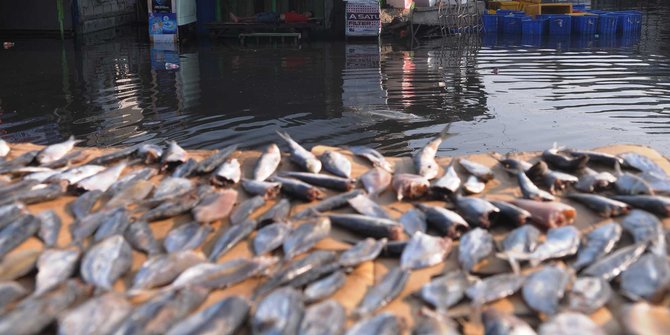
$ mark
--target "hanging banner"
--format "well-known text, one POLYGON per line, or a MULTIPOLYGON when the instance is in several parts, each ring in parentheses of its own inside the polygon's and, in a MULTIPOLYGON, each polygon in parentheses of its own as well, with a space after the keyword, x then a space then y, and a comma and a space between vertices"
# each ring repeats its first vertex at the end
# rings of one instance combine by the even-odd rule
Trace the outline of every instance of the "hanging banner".
POLYGON ((366 2, 362 3, 349 1, 346 5, 345 14, 346 16, 345 31, 346 36, 379 36, 381 26, 380 19, 380 13, 379 4, 375 2, 366 2))
POLYGON ((177 22, 177 17, 176 13, 149 13, 149 30, 150 38, 155 42, 175 42, 177 38, 178 27, 177 22))
POLYGON ((157 13, 171 13, 172 11, 172 0, 152 0, 152 10, 150 11, 157 13))

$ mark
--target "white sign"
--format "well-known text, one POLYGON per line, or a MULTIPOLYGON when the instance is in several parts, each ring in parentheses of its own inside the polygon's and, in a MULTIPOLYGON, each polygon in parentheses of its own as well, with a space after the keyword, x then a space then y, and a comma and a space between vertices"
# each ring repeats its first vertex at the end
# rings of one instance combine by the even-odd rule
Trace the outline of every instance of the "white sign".
POLYGON ((379 3, 365 3, 347 2, 345 11, 346 19, 345 30, 346 36, 379 36, 381 25, 379 16, 380 16, 379 3))

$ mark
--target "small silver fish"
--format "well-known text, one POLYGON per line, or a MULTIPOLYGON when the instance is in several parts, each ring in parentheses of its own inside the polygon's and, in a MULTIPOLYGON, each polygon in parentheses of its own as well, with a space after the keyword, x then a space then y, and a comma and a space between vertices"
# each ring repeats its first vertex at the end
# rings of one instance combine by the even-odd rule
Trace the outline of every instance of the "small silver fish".
POLYGON ((114 151, 110 153, 99 156, 87 162, 86 164, 101 165, 106 165, 118 161, 122 159, 128 158, 132 155, 137 152, 138 146, 139 145, 135 145, 114 151))
POLYGON ((611 287, 607 281, 598 277, 578 277, 574 282, 568 296, 569 305, 570 309, 587 314, 593 313, 597 310, 605 305, 610 299, 612 295, 612 291, 611 287))
POLYGON ((614 195, 609 198, 626 203, 633 207, 647 211, 655 214, 662 217, 670 217, 670 197, 661 196, 655 195, 654 196, 648 195, 637 195, 633 196, 619 195, 614 195))
POLYGON ((171 285, 172 289, 177 289, 190 286, 200 286, 211 289, 222 289, 238 283, 262 273, 279 261, 276 257, 261 257, 251 258, 237 258, 218 264, 211 263, 207 262, 198 264, 184 271, 175 279, 171 285))
POLYGON ((431 184, 431 189, 434 193, 444 195, 448 195, 456 193, 460 187, 461 183, 461 180, 456 171, 452 162, 446 169, 445 175, 436 180, 431 184))
POLYGON ((583 155, 575 157, 569 157, 561 154, 562 148, 559 148, 554 142, 554 147, 546 150, 542 154, 542 158, 546 163, 555 168, 562 170, 569 171, 573 171, 578 170, 585 167, 589 160, 590 159, 588 155, 583 155))
POLYGON ((151 164, 160 161, 163 154, 163 148, 158 145, 150 143, 146 143, 148 144, 143 144, 138 147, 137 151, 138 157, 143 158, 144 164, 151 164))
POLYGON ((153 232, 146 221, 135 221, 130 224, 125 231, 124 236, 126 239, 134 249, 145 253, 149 256, 161 253, 161 247, 153 234, 153 232))
POLYGON ((117 192, 105 205, 106 209, 117 207, 125 207, 129 205, 139 203, 143 200, 148 197, 151 192, 153 191, 154 187, 153 183, 149 181, 140 179, 133 182, 123 189, 117 192))
POLYGON ((257 224, 255 220, 246 220, 238 224, 231 226, 222 233, 216 240, 209 255, 208 259, 213 262, 217 260, 254 231, 257 224))
POLYGON ((233 208, 237 201, 238 195, 237 191, 231 189, 227 189, 219 192, 213 192, 203 197, 198 204, 192 210, 193 217, 197 222, 206 223, 217 221, 226 218, 233 210, 233 208))
POLYGON ((49 182, 59 180, 66 180, 70 185, 74 185, 80 181, 97 174, 108 169, 104 166, 96 165, 82 165, 64 171, 51 177, 46 179, 46 182, 49 182))
POLYGON ((372 196, 376 196, 380 194, 386 190, 390 186, 392 179, 391 173, 384 169, 379 167, 375 167, 362 174, 359 179, 365 190, 368 195, 372 196))
POLYGON ((317 243, 330 235, 331 227, 330 219, 323 217, 303 224, 291 230, 284 240, 283 248, 285 259, 291 259, 296 256, 309 250, 317 243))
POLYGON ((642 178, 632 174, 628 173, 617 174, 617 179, 614 185, 616 190, 618 194, 623 195, 654 195, 654 192, 650 185, 642 178))
POLYGON ((445 259, 450 252, 453 246, 453 241, 449 238, 443 238, 431 236, 420 232, 416 232, 409 241, 401 256, 400 265, 402 269, 413 270, 429 267, 440 263, 445 259))
POLYGON ((281 184, 276 182, 259 181, 248 179, 242 178, 241 181, 242 188, 248 193, 252 195, 256 195, 263 196, 266 200, 275 199, 280 192, 281 188, 281 184))
POLYGON ((198 165, 198 162, 192 158, 189 158, 187 161, 180 165, 174 168, 173 172, 171 176, 174 177, 182 177, 186 178, 191 176, 195 171, 198 165))
POLYGON ((362 190, 354 190, 349 192, 341 194, 336 195, 325 199, 295 214, 291 218, 291 220, 297 220, 307 218, 307 217, 319 215, 322 212, 324 212, 342 207, 348 204, 348 200, 360 194, 364 194, 362 190))
POLYGON ((325 277, 310 284, 306 287, 304 291, 306 302, 310 302, 309 303, 318 301, 330 296, 340 289, 345 283, 347 278, 343 271, 336 271, 331 274, 325 277))
POLYGON ((372 317, 361 320, 355 324, 347 331, 345 335, 367 335, 371 334, 382 335, 398 335, 403 334, 403 330, 405 327, 403 320, 391 313, 387 312, 383 312, 372 317))
POLYGON ((0 315, 5 314, 7 307, 9 307, 16 301, 28 295, 29 291, 17 282, 13 281, 8 281, 6 282, 0 282, 0 315))
POLYGON ((282 199, 277 202, 269 209, 258 217, 257 220, 261 226, 268 223, 277 222, 283 222, 287 221, 291 208, 290 200, 286 199, 282 199))
POLYGON ((608 218, 610 217, 624 215, 629 211, 630 207, 626 203, 604 197, 599 195, 578 193, 570 193, 565 196, 570 199, 574 200, 588 207, 599 215, 599 216, 608 218))
POLYGON ((495 222, 501 210, 485 199, 474 197, 463 197, 458 194, 451 198, 457 208, 462 214, 463 218, 471 225, 485 228, 489 228, 493 222, 495 222))
POLYGON ((329 300, 309 306, 306 310, 300 326, 298 334, 305 335, 338 335, 343 333, 346 325, 346 312, 343 306, 335 300, 329 300))
POLYGON ((467 194, 479 194, 483 192, 486 186, 484 182, 483 182, 477 177, 473 175, 470 175, 462 185, 462 187, 463 191, 467 194))
POLYGON ((124 208, 118 208, 118 209, 107 212, 107 216, 102 222, 95 232, 94 239, 95 242, 99 241, 116 234, 123 235, 125 231, 130 224, 128 214, 124 208))
POLYGON ((546 266, 541 269, 531 274, 526 280, 522 289, 522 296, 527 305, 536 311, 549 315, 557 314, 559 301, 563 296, 567 287, 571 280, 570 274, 561 268, 554 266, 546 266))
POLYGON ((482 313, 482 319, 484 326, 485 335, 537 335, 533 329, 529 324, 512 314, 508 314, 501 312, 494 308, 487 308, 482 313))
POLYGON ((29 213, 28 212, 24 204, 18 202, 11 204, 0 206, 0 230, 12 222, 18 219, 22 216, 29 213))
POLYGON ((335 151, 326 150, 320 157, 323 167, 327 171, 337 176, 345 178, 350 178, 352 169, 351 162, 343 155, 335 151))
POLYGON ((265 205, 265 199, 260 196, 255 196, 255 197, 248 199, 243 202, 236 208, 232 212, 229 220, 232 225, 238 224, 246 220, 259 208, 265 205))
POLYGON ((664 297, 670 284, 670 264, 666 257, 659 256, 654 254, 644 254, 625 271, 621 275, 620 287, 624 295, 633 300, 645 299, 651 302, 660 302, 664 297))
POLYGON ((1 230, 0 231, 0 260, 11 251, 17 247, 29 238, 37 233, 40 227, 40 220, 33 215, 27 214, 10 223, 1 230))
POLYGON ((236 151, 238 146, 235 144, 228 146, 223 149, 219 151, 214 153, 208 157, 199 162, 194 171, 199 174, 206 174, 211 172, 222 164, 236 151))
POLYGON ((276 133, 286 142, 289 147, 290 155, 290 160, 303 169, 309 172, 314 173, 319 173, 322 167, 321 161, 316 158, 316 156, 309 151, 305 149, 291 138, 288 133, 284 133, 277 131, 276 133))
POLYGON ((107 190, 106 195, 109 196, 113 196, 121 192, 138 181, 138 180, 142 180, 147 181, 149 180, 158 173, 158 170, 151 168, 144 168, 132 171, 122 176, 107 190))
POLYGON ((196 249, 202 245, 207 237, 214 229, 208 225, 203 225, 193 222, 180 225, 169 232, 163 241, 165 250, 169 253, 179 252, 179 251, 196 249))
POLYGON ((255 297, 262 296, 280 286, 288 284, 304 275, 308 275, 321 267, 325 264, 330 264, 335 262, 337 257, 336 253, 332 251, 317 250, 308 254, 304 257, 290 262, 284 265, 278 271, 259 287, 255 293, 255 297))
POLYGON ((73 149, 76 144, 82 142, 82 140, 75 140, 74 136, 71 135, 66 141, 48 146, 43 149, 37 154, 36 159, 39 164, 47 164, 56 161, 60 159, 73 149))
POLYGON ((280 176, 294 178, 315 186, 322 187, 338 191, 342 191, 344 192, 352 190, 356 185, 356 180, 349 178, 345 178, 323 174, 318 174, 303 172, 294 172, 290 171, 280 173, 280 176))
POLYGON ((466 159, 460 158, 458 162, 468 173, 476 177, 485 182, 487 182, 495 178, 492 170, 488 167, 479 163, 474 162, 466 159))
POLYGON ((651 159, 641 154, 633 152, 629 152, 618 155, 624 160, 624 165, 638 170, 644 172, 651 172, 661 176, 665 176, 667 175, 664 169, 659 165, 651 159))
POLYGON ((159 184, 155 189, 152 197, 150 200, 153 202, 159 203, 169 199, 177 198, 193 190, 193 183, 190 179, 175 177, 165 177, 159 184))
POLYGON ((531 265, 536 266, 546 259, 560 258, 573 255, 577 252, 580 245, 580 239, 581 235, 578 229, 572 226, 563 226, 565 227, 554 228, 550 229, 547 233, 545 241, 535 249, 536 250, 529 255, 531 265))
POLYGON ((105 294, 91 299, 62 315, 59 319, 59 334, 75 335, 80 334, 82 335, 95 333, 100 334, 106 334, 111 333, 122 320, 132 312, 132 305, 118 293, 109 292, 105 294))
POLYGON ((240 329, 247 319, 250 308, 250 302, 245 298, 236 295, 227 297, 205 309, 186 318, 178 322, 170 328, 166 335, 185 335, 208 334, 231 335, 236 334, 240 329))
POLYGON ((18 192, 0 197, 0 205, 9 204, 15 202, 21 202, 25 204, 34 204, 43 202, 53 200, 65 194, 67 184, 64 182, 57 182, 59 183, 42 184, 38 184, 22 192, 18 192))
POLYGON ((355 214, 330 214, 328 217, 333 225, 357 234, 364 237, 383 238, 387 238, 391 240, 397 240, 401 238, 402 234, 402 226, 398 223, 392 220, 378 218, 355 214))
POLYGON ((442 207, 426 205, 419 203, 414 205, 426 214, 426 220, 429 226, 437 230, 441 235, 450 237, 451 238, 459 238, 463 232, 469 230, 469 225, 464 218, 455 212, 442 207))
POLYGON ((266 147, 257 161, 253 171, 253 180, 260 181, 264 181, 268 178, 274 174, 278 167, 281 162, 281 154, 280 150, 276 144, 272 143, 266 147))
POLYGON ((0 139, 0 157, 5 157, 9 154, 10 150, 10 148, 8 144, 5 140, 0 139))
POLYGON ((234 158, 225 162, 220 166, 216 170, 212 175, 211 180, 212 184, 220 186, 225 186, 237 184, 241 178, 241 170, 239 161, 234 158))
POLYGON ((11 253, 0 259, 0 280, 7 281, 15 280, 24 276, 34 270, 36 262, 42 251, 41 249, 27 248, 29 249, 19 249, 11 253))
POLYGON ((339 263, 344 267, 353 267, 363 262, 375 260, 388 240, 385 239, 378 240, 371 238, 366 238, 340 254, 339 263))
POLYGON ((366 195, 361 194, 348 200, 349 205, 357 212, 364 215, 386 219, 391 219, 390 215, 386 211, 385 209, 380 206, 376 202, 372 200, 366 195))
POLYGON ((577 182, 574 184, 574 188, 581 192, 591 193, 597 190, 606 189, 618 179, 615 176, 608 172, 597 172, 589 168, 582 169, 583 173, 579 178, 577 182))
POLYGON ((162 286, 170 283, 184 271, 189 268, 198 264, 205 262, 204 254, 188 250, 163 255, 159 255, 148 258, 137 272, 134 278, 131 290, 144 290, 162 286))
POLYGON ((645 180, 655 193, 670 195, 670 177, 666 175, 660 175, 653 172, 644 172, 639 175, 643 180, 645 180))
POLYGON ((121 162, 98 173, 80 180, 75 184, 76 188, 84 191, 99 190, 105 192, 119 177, 127 165, 127 162, 121 162))
POLYGON ((38 272, 35 278, 36 281, 34 295, 39 296, 59 286, 73 275, 77 269, 78 262, 82 252, 77 248, 68 248, 66 249, 47 249, 40 255, 37 261, 37 266, 38 272))
POLYGON ((546 228, 553 228, 572 223, 576 219, 577 212, 575 208, 564 203, 551 201, 545 202, 523 199, 515 199, 510 201, 513 205, 517 206, 530 213, 531 215, 530 219, 536 224, 546 228))
POLYGON ((260 301, 257 306, 251 320, 251 326, 253 334, 297 334, 304 314, 303 294, 290 287, 285 287, 275 291, 260 301))
POLYGON ((51 210, 47 210, 37 214, 37 217, 40 221, 40 227, 38 233, 38 235, 47 247, 52 247, 57 243, 61 227, 61 219, 55 211, 51 210))
POLYGON ((555 316, 551 319, 541 324, 538 330, 538 335, 570 335, 579 334, 600 335, 604 335, 607 333, 586 315, 576 312, 569 312, 563 312, 555 316))
POLYGON ((422 300, 434 307, 440 313, 446 312, 450 307, 458 303, 464 298, 466 289, 471 285, 465 273, 460 270, 453 270, 441 276, 433 278, 430 282, 423 285, 419 293, 422 300))
POLYGON ((363 157, 370 161, 374 167, 378 167, 390 173, 394 173, 394 167, 386 160, 384 156, 374 149, 368 147, 362 146, 352 146, 347 148, 355 155, 363 157))
POLYGON ((430 141, 416 153, 413 157, 414 166, 417 174, 429 180, 434 179, 437 175, 439 171, 439 166, 435 159, 439 147, 444 139, 448 136, 448 132, 450 125, 447 125, 435 138, 430 141))
POLYGON ((279 222, 275 222, 264 227, 258 230, 253 240, 253 248, 255 255, 261 255, 273 251, 282 245, 292 228, 287 223, 279 222))
POLYGON ((135 308, 131 314, 119 326, 114 335, 147 334, 165 334, 172 326, 198 308, 207 299, 210 289, 195 286, 176 290, 166 290, 143 304, 135 308))
POLYGON ((477 227, 464 234, 460 239, 458 259, 463 269, 468 272, 471 272, 477 263, 489 255, 494 252, 493 237, 487 230, 477 227))
POLYGON ((609 281, 617 276, 631 265, 638 260, 638 259, 647 248, 647 242, 642 242, 622 248, 604 257, 584 269, 582 273, 586 275, 602 278, 609 281))
POLYGON ((609 222, 591 231, 586 237, 586 241, 579 250, 577 256, 577 260, 573 263, 572 267, 577 270, 589 265, 610 252, 621 237, 622 229, 620 225, 614 222, 609 222))
POLYGON ((529 254, 536 250, 541 232, 532 225, 526 224, 515 229, 508 234, 503 241, 502 246, 502 252, 495 255, 508 261, 514 273, 519 273, 520 271, 519 265, 514 255, 523 254, 529 254))
POLYGON ((83 279, 87 282, 101 289, 111 290, 114 282, 131 268, 132 262, 132 249, 122 236, 118 235, 114 235, 100 242, 89 249, 83 257, 81 267, 81 274, 83 279))
POLYGON ((660 256, 667 256, 666 241, 663 231, 663 226, 660 220, 654 215, 648 212, 642 210, 634 209, 627 215, 623 219, 620 223, 624 230, 630 234, 633 238, 635 243, 650 242, 649 249, 651 252, 660 256))
POLYGON ((296 198, 309 202, 322 199, 325 195, 323 191, 318 188, 300 180, 292 178, 285 178, 277 176, 272 177, 272 181, 278 182, 282 184, 281 188, 284 193, 296 198))
POLYGON ((368 316, 389 303, 397 297, 404 288, 410 273, 408 270, 404 270, 399 267, 395 267, 385 274, 380 281, 373 286, 369 287, 363 298, 353 312, 353 314, 359 317, 363 317, 368 316))
POLYGON ((404 229, 408 236, 413 236, 416 232, 420 231, 425 233, 427 227, 427 223, 425 214, 420 210, 416 208, 411 208, 402 215, 398 220, 402 224, 404 229))
POLYGON ((428 179, 422 176, 404 173, 394 174, 391 184, 396 194, 397 201, 401 201, 405 198, 412 199, 420 198, 426 194, 430 186, 428 179))
POLYGON ((496 300, 504 298, 513 294, 521 288, 525 280, 525 276, 514 274, 503 273, 503 274, 494 275, 481 280, 477 280, 474 284, 467 288, 465 292, 474 305, 483 305, 496 300))
POLYGON ((176 141, 168 141, 168 148, 164 153, 161 158, 161 171, 170 170, 186 161, 188 157, 188 153, 182 148, 178 145, 176 141))
POLYGON ((524 198, 527 199, 541 201, 552 201, 556 198, 548 192, 540 189, 522 172, 518 172, 517 177, 518 183, 521 190, 524 198))
POLYGON ((190 211, 198 204, 199 198, 196 194, 191 193, 188 193, 176 198, 164 200, 156 207, 144 213, 139 219, 149 222, 173 217, 190 211))

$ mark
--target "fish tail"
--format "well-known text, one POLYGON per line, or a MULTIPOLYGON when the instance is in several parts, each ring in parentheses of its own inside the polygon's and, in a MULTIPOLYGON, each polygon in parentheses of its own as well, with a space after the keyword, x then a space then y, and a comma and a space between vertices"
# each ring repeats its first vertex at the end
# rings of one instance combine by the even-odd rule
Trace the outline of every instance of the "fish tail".
POLYGON ((451 124, 452 123, 450 123, 445 126, 445 128, 435 137, 443 140, 450 136, 451 134, 449 131, 451 124))
POLYGON ((283 132, 279 130, 275 130, 276 134, 285 141, 290 142, 292 142, 293 141, 289 134, 287 132, 283 132))

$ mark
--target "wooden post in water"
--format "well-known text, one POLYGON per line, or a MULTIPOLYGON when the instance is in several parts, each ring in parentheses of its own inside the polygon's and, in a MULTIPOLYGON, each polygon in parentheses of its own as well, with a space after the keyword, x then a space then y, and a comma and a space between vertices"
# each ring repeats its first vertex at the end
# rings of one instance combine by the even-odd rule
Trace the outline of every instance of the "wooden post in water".
POLYGON ((65 39, 64 38, 64 15, 63 0, 56 0, 57 4, 57 12, 59 25, 61 40, 65 39))

